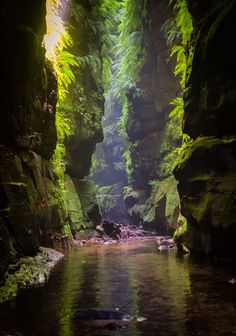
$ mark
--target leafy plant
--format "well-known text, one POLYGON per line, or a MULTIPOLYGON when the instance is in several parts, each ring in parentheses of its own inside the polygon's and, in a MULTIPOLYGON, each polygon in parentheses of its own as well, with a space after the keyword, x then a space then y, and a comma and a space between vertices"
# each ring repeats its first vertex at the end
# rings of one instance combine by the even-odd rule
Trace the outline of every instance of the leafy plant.
POLYGON ((69 32, 69 27, 62 19, 60 15, 61 0, 47 0, 47 14, 46 18, 47 26, 47 33, 44 39, 44 43, 46 50, 46 56, 52 63, 57 77, 58 85, 58 99, 56 109, 57 146, 52 159, 52 164, 57 175, 60 188, 60 196, 63 201, 64 199, 63 191, 65 190, 64 181, 64 174, 66 162, 64 158, 65 154, 64 139, 72 135, 73 131, 73 127, 70 116, 71 110, 67 100, 70 85, 74 82, 75 78, 73 69, 79 65, 75 57, 69 50, 73 44, 73 40, 69 32))
POLYGON ((104 213, 105 213, 112 209, 115 206, 117 198, 120 196, 118 195, 113 195, 111 191, 112 190, 112 186, 103 186, 97 188, 97 192, 96 194, 99 207, 103 214, 104 213))

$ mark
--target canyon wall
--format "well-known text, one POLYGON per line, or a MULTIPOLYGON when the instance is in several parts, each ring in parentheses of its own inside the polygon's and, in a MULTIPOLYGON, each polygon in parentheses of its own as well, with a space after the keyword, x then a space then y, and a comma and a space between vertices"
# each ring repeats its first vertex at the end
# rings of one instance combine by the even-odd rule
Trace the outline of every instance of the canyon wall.
MULTIPOLYGON (((169 56, 169 51, 163 30, 163 26, 166 21, 172 17, 172 10, 166 6, 166 1, 148 1, 146 10, 148 19, 144 29, 145 60, 134 87, 128 91, 127 96, 129 101, 130 109, 127 125, 127 133, 131 144, 130 148, 132 163, 131 182, 132 192, 128 193, 126 197, 127 210, 132 221, 136 224, 143 223, 145 228, 150 229, 155 229, 160 233, 166 232, 168 227, 172 225, 168 220, 166 213, 166 192, 163 193, 161 200, 155 201, 157 196, 153 195, 150 208, 147 209, 147 201, 150 196, 151 190, 150 182, 163 181, 166 177, 161 174, 160 165, 163 160, 161 149, 163 142, 169 114, 172 108, 170 104, 171 100, 180 94, 179 82, 173 74, 175 63, 169 56), (145 216, 148 210, 149 215, 145 216)), ((176 195, 178 191, 174 191, 176 195)))
POLYGON ((46 9, 44 1, 38 0, 33 3, 29 1, 18 3, 10 1, 1 1, 1 8, 2 42, 1 63, 1 92, 0 111, 1 115, 0 132, 0 169, 1 173, 0 182, 0 277, 9 263, 18 255, 26 254, 31 255, 35 253, 42 242, 48 243, 53 237, 53 233, 60 235, 62 231, 65 214, 60 206, 60 199, 57 192, 56 178, 49 160, 54 152, 57 140, 55 122, 55 109, 57 98, 57 81, 50 64, 45 61, 45 50, 41 46, 46 27, 45 22, 46 9))
POLYGON ((235 31, 236 13, 236 6, 235 1, 208 2, 193 0, 188 3, 190 12, 193 18, 194 30, 191 42, 195 47, 190 78, 187 84, 187 89, 184 99, 185 107, 183 131, 190 136, 192 140, 183 151, 175 172, 175 176, 179 181, 178 189, 180 193, 182 214, 187 218, 187 230, 180 239, 193 253, 203 253, 216 256, 236 257, 236 141, 234 120, 236 99, 235 74, 235 66, 236 53, 231 33, 235 31))
MULTIPOLYGON (((67 143, 67 157, 68 161, 67 172, 70 176, 66 178, 68 189, 65 193, 74 196, 73 202, 65 206, 65 199, 59 189, 58 178, 55 173, 51 161, 57 142, 57 133, 55 124, 56 106, 58 96, 57 81, 52 65, 45 57, 45 50, 42 46, 43 38, 46 31, 46 0, 41 0, 16 2, 2 0, 0 6, 1 11, 2 47, 0 64, 1 78, 1 89, 0 112, 1 116, 0 129, 0 282, 9 264, 15 262, 19 256, 36 254, 40 245, 53 246, 65 239, 86 221, 90 221, 90 216, 99 222, 100 214, 95 201, 91 205, 85 195, 88 195, 88 188, 79 185, 79 179, 84 177, 88 172, 96 142, 102 140, 102 134, 100 121, 103 110, 102 85, 95 85, 95 74, 88 71, 80 72, 80 79, 86 82, 85 87, 89 90, 93 89, 94 107, 98 110, 96 117, 91 113, 91 123, 87 125, 87 136, 77 135, 83 126, 81 121, 79 129, 67 143), (79 216, 72 217, 76 209, 81 212, 79 216), (84 195, 80 197, 80 189, 84 195)), ((94 38, 93 47, 99 51, 99 46, 94 38)), ((67 200, 73 200, 68 195, 67 200)))

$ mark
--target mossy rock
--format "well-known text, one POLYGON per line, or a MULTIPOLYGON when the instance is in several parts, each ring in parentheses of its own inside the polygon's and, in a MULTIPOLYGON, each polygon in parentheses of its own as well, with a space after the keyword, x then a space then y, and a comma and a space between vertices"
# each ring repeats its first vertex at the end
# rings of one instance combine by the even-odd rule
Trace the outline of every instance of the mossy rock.
POLYGON ((79 239, 83 239, 85 240, 90 239, 96 237, 100 237, 99 233, 95 230, 91 229, 87 229, 85 230, 81 230, 76 234, 76 238, 79 239))

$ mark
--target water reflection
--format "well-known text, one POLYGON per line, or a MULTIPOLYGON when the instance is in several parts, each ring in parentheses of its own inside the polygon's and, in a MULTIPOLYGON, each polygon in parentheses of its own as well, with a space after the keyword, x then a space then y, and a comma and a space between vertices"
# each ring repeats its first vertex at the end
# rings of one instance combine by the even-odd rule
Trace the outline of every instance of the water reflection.
POLYGON ((71 336, 78 335, 85 336, 96 335, 100 336, 111 335, 137 336, 142 335, 181 335, 236 335, 236 301, 236 286, 229 284, 228 280, 234 276, 234 271, 230 268, 223 269, 219 264, 201 263, 191 260, 179 259, 174 252, 167 254, 161 254, 157 249, 155 242, 133 242, 104 246, 97 246, 85 247, 71 252, 66 258, 55 270, 49 282, 43 287, 25 291, 20 294, 17 300, 0 306, 0 335, 47 336, 71 336), (128 329, 122 329, 117 332, 101 329, 90 328, 74 318, 75 313, 79 311, 92 308, 113 310, 118 308, 131 315, 147 317, 147 321, 140 323, 134 321, 130 322, 128 329))

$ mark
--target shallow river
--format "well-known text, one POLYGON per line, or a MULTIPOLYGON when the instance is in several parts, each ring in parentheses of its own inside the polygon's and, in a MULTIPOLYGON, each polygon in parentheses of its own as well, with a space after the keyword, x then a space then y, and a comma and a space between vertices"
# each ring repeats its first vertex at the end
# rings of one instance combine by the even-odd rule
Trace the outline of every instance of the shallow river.
POLYGON ((108 335, 135 336, 144 335, 149 336, 222 335, 236 335, 236 284, 231 284, 229 280, 236 277, 235 271, 228 265, 222 265, 218 263, 201 262, 187 258, 179 258, 175 252, 159 253, 155 242, 147 241, 145 242, 132 242, 101 246, 86 246, 73 251, 55 268, 49 281, 43 287, 22 291, 16 300, 0 306, 0 335, 29 336, 104 336, 108 335), (115 331, 96 328, 85 325, 79 320, 73 319, 76 312, 92 308, 110 310, 119 309, 124 312, 132 315, 146 317, 146 321, 141 322, 133 321, 129 322, 128 327, 115 331))

